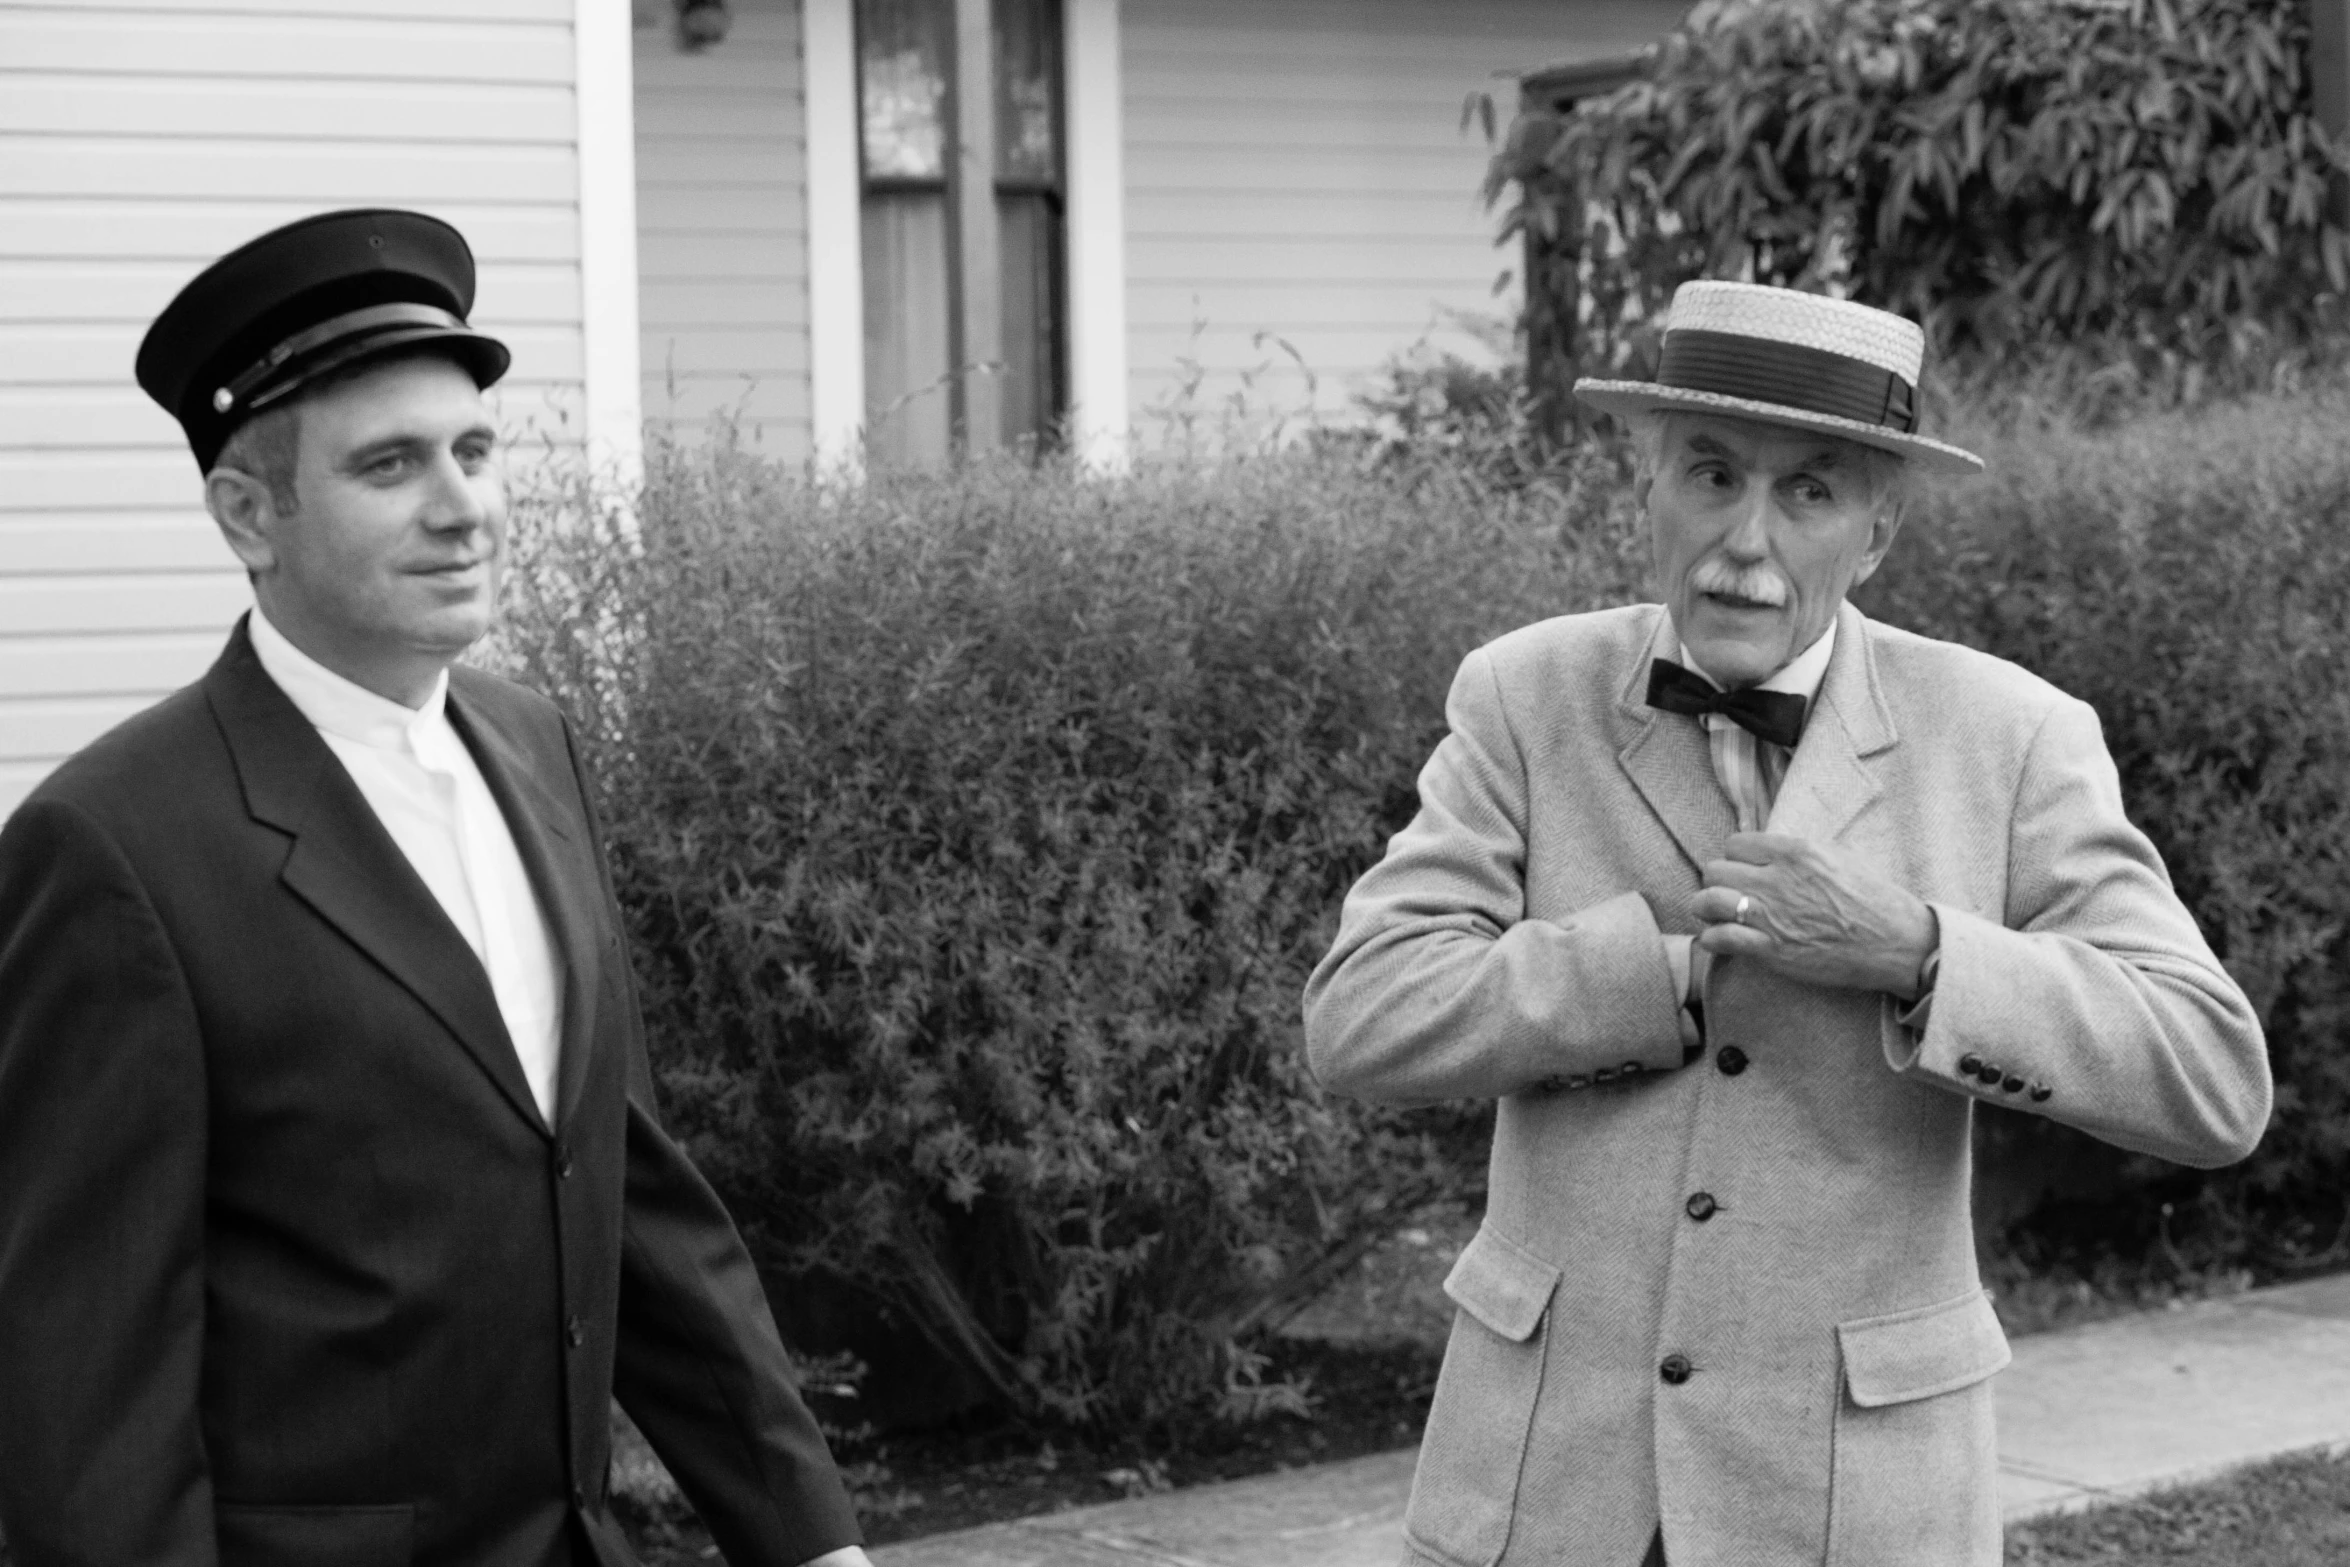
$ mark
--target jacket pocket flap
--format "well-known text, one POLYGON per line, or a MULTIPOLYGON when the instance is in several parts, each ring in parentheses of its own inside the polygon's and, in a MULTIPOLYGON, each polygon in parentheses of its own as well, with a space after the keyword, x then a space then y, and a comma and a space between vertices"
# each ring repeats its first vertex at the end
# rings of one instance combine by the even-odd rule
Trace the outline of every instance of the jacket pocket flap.
POLYGON ((1561 1274, 1558 1268, 1543 1262, 1489 1227, 1481 1227, 1454 1265, 1444 1283, 1445 1293, 1460 1307, 1507 1341, 1524 1342, 1536 1332, 1561 1274))
POLYGON ((1896 1404, 1954 1391, 1985 1379, 2008 1365, 2012 1355, 1986 1292, 1979 1290, 1957 1299, 1907 1311, 1844 1323, 1837 1327, 1849 1393, 1854 1403, 1865 1408, 1896 1404))

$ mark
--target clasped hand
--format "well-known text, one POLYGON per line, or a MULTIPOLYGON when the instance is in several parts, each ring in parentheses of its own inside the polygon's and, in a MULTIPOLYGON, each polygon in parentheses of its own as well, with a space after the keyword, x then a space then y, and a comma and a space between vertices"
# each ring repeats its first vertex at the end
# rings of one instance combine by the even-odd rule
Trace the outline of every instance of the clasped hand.
POLYGON ((1884 991, 1907 1001, 1917 994, 1922 966, 1938 940, 1937 919, 1927 903, 1877 872, 1849 850, 1780 834, 1739 832, 1727 841, 1724 858, 1708 862, 1692 910, 1705 926, 1696 943, 1713 957, 1745 957, 1781 974, 1819 986, 1884 991), (1749 899, 1743 923, 1736 918, 1740 897, 1749 899))

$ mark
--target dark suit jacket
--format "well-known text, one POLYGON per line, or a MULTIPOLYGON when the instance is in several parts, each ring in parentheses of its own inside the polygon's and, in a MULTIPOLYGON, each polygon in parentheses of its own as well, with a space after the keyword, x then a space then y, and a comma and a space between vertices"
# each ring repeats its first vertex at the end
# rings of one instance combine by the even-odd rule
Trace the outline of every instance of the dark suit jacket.
POLYGON ((507 818, 563 963, 564 1022, 556 1126, 536 1111, 482 967, 325 744, 258 664, 242 624, 207 677, 99 739, 40 785, 0 830, 0 1516, 18 1563, 360 1567, 399 1563, 530 1564, 631 1561, 606 1508, 609 1397, 617 1390, 736 1563, 784 1567, 857 1540, 856 1523, 822 1440, 798 1397, 750 1260, 715 1196, 660 1126, 615 904, 570 731, 550 702, 488 674, 453 670, 448 709, 507 818))

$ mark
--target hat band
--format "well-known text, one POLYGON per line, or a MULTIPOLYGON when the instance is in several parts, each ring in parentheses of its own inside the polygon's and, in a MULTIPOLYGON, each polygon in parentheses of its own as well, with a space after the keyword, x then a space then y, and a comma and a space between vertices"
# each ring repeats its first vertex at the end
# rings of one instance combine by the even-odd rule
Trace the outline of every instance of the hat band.
POLYGON ((1913 434, 1918 423, 1913 388, 1908 381, 1882 367, 1831 352, 1773 339, 1697 329, 1667 329, 1656 376, 1659 385, 1759 401, 1913 434))
POLYGON ((214 412, 224 414, 241 407, 248 413, 259 410, 299 386, 299 379, 290 375, 281 385, 265 388, 265 384, 310 354, 328 348, 343 350, 362 340, 398 330, 422 326, 461 331, 469 330, 461 317, 439 307, 413 302, 395 302, 356 309, 328 319, 284 340, 211 397, 214 412))

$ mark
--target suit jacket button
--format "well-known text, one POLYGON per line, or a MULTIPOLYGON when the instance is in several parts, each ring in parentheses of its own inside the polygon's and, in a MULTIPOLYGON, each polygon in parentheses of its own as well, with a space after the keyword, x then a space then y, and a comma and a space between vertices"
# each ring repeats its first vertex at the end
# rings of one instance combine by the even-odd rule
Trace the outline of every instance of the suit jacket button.
POLYGON ((1691 1219, 1701 1223, 1710 1219, 1718 1210, 1718 1202, 1709 1192, 1700 1191, 1691 1195, 1685 1202, 1685 1211, 1691 1219))
POLYGON ((1536 1085, 1542 1092, 1555 1094, 1568 1086, 1568 1080, 1557 1073, 1543 1077, 1536 1085))
POLYGON ((2029 1099, 2034 1102, 2044 1102, 2052 1096, 2052 1090, 2048 1085, 2035 1083, 2030 1087, 2028 1095, 2029 1099))
POLYGON ((555 1147, 555 1170, 559 1179, 568 1179, 573 1170, 573 1155, 566 1142, 558 1142, 555 1147))
POLYGON ((583 1488, 575 1485, 571 1490, 571 1505, 575 1511, 585 1512, 587 1505, 587 1498, 583 1488))
POLYGON ((1613 1081, 1616 1076, 1615 1068, 1603 1066, 1595 1069, 1591 1079, 1597 1083, 1603 1084, 1613 1081))
POLYGON ((1678 1386, 1686 1382, 1692 1374, 1692 1365, 1685 1355, 1676 1352, 1665 1357, 1658 1368, 1660 1377, 1666 1384, 1678 1386))
POLYGON ((1642 1063, 1637 1061, 1627 1061, 1618 1070, 1621 1077, 1634 1077, 1642 1074, 1645 1069, 1642 1063))
POLYGON ((1740 1075, 1748 1066, 1748 1056, 1736 1045, 1725 1045, 1716 1053, 1716 1064, 1719 1071, 1728 1076, 1740 1075))
POLYGON ((1970 1052, 1961 1056, 1957 1063, 1957 1069, 1961 1074, 1969 1076, 1978 1076, 1983 1068, 1983 1062, 1979 1055, 1970 1052))
POLYGON ((567 1318, 565 1331, 567 1342, 574 1348, 582 1346, 585 1341, 584 1325, 575 1313, 567 1318))
POLYGON ((1570 1090, 1579 1090, 1588 1087, 1591 1082, 1591 1078, 1585 1075, 1578 1074, 1569 1076, 1565 1081, 1565 1087, 1570 1090))

